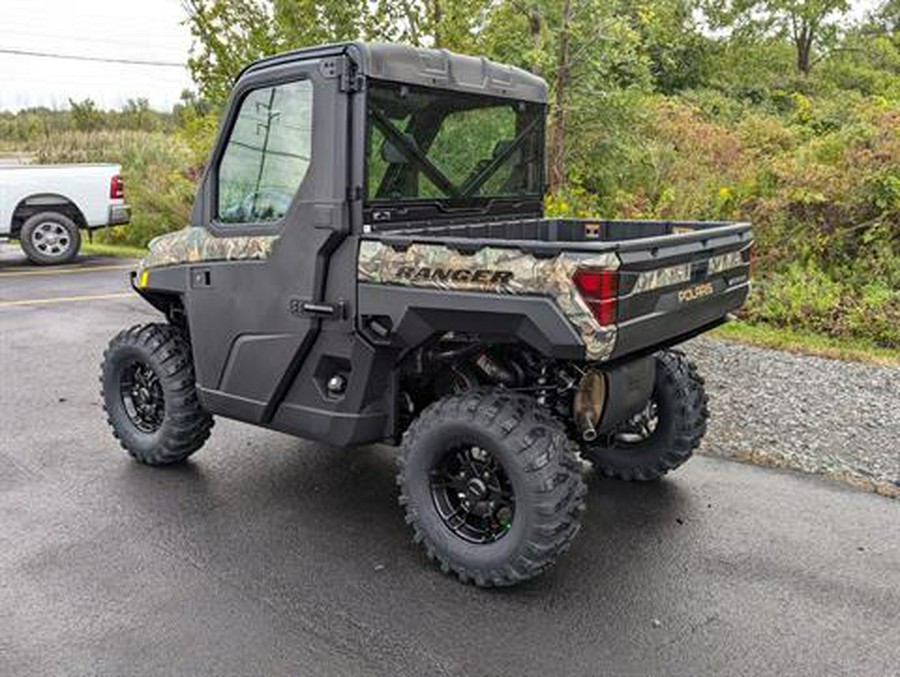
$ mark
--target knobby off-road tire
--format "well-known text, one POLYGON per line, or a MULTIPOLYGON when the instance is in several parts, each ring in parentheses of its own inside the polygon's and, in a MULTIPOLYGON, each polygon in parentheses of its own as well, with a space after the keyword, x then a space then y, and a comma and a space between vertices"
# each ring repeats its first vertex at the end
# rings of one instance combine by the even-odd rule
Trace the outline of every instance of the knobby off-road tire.
POLYGON ((79 251, 81 240, 79 228, 68 216, 57 212, 47 211, 34 214, 25 221, 19 234, 20 245, 27 256, 33 263, 40 265, 48 265, 65 263, 72 260, 79 251))
POLYGON ((183 461, 200 448, 209 436, 214 420, 200 405, 195 388, 195 378, 189 343, 178 328, 165 324, 136 325, 121 332, 109 343, 101 368, 102 393, 106 415, 114 435, 126 451, 139 462, 150 465, 167 465, 183 461))
MULTIPOLYGON (((406 432, 399 452, 399 501, 414 532, 414 540, 423 545, 429 558, 438 562, 443 572, 456 574, 460 580, 483 587, 511 585, 535 577, 552 565, 559 554, 566 550, 579 530, 586 491, 574 447, 562 425, 532 399, 500 389, 474 390, 444 398, 428 406, 406 432), (500 528, 502 533, 492 541, 476 542, 452 530, 457 521, 445 521, 441 514, 440 471, 446 459, 452 466, 468 448, 478 456, 491 458, 507 489, 514 495, 514 503, 500 528)), ((483 470, 487 462, 476 460, 483 470)))
POLYGON ((641 441, 626 441, 615 435, 582 445, 582 452, 593 464, 597 471, 608 477, 629 481, 652 481, 677 468, 688 460, 699 445, 705 433, 708 416, 707 398, 703 380, 696 367, 681 351, 669 350, 657 354, 655 384, 651 400, 657 406, 657 420, 655 429, 641 441))

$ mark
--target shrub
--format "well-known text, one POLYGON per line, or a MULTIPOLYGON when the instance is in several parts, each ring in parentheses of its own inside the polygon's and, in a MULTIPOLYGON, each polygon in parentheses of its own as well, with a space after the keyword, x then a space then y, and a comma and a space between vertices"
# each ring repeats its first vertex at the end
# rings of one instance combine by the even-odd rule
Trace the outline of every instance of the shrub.
POLYGON ((747 318, 797 330, 829 332, 841 303, 841 286, 820 269, 812 259, 805 263, 793 262, 783 270, 756 282, 753 294, 754 298, 747 312, 747 318))
POLYGON ((102 232, 99 236, 101 240, 130 245, 143 246, 155 236, 187 225, 195 191, 196 168, 192 166, 193 155, 191 149, 179 136, 157 132, 125 131, 102 131, 84 132, 70 131, 55 135, 33 147, 36 161, 43 163, 106 162, 122 164, 122 176, 126 183, 126 198, 132 209, 132 220, 129 225, 102 232))
POLYGON ((577 156, 568 190, 547 200, 550 213, 672 219, 745 219, 753 221, 757 245, 757 284, 746 313, 749 320, 840 336, 869 337, 888 347, 900 348, 898 313, 900 286, 900 107, 884 99, 852 93, 824 99, 815 93, 820 87, 812 82, 805 93, 776 93, 752 106, 714 92, 687 92, 682 98, 639 94, 642 115, 623 115, 630 128, 609 133, 627 146, 617 149, 614 142, 588 145, 594 149, 590 158, 577 156))

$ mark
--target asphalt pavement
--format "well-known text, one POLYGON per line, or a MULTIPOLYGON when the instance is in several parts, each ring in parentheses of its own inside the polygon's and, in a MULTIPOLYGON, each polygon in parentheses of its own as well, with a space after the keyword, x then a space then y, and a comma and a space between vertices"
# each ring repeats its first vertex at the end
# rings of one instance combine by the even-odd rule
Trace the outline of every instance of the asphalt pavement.
POLYGON ((159 318, 154 310, 129 293, 123 260, 84 259, 60 269, 32 268, 13 252, 0 257, 0 675, 31 675, 897 675, 900 657, 900 503, 816 478, 701 456, 665 480, 651 485, 621 484, 589 476, 588 513, 574 546, 547 575, 514 589, 487 591, 466 587, 439 573, 413 543, 396 502, 394 455, 390 448, 335 449, 220 419, 206 447, 180 468, 150 469, 129 461, 108 432, 100 407, 98 368, 105 342, 122 327, 159 318))

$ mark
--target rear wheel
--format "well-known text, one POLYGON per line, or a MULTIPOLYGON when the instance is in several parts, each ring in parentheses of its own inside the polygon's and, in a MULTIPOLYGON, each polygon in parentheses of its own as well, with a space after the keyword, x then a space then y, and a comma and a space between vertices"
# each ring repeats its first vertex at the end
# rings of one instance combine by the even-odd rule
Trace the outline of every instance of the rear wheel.
POLYGON ((485 587, 509 585, 532 578, 551 566, 559 554, 566 550, 579 530, 586 492, 575 453, 562 425, 545 412, 533 399, 499 389, 470 391, 445 398, 429 406, 409 428, 400 450, 399 500, 414 531, 415 541, 423 544, 430 559, 437 560, 444 572, 455 574, 460 580, 485 587))
POLYGON ((200 405, 195 389, 194 374, 189 343, 177 328, 162 323, 135 326, 118 334, 110 343, 104 355, 101 378, 104 407, 114 435, 126 451, 139 462, 151 465, 166 465, 183 461, 200 448, 208 437, 214 420, 200 405))
POLYGON ((76 224, 66 215, 56 212, 42 212, 29 217, 23 224, 19 235, 20 243, 24 252, 32 262, 41 265, 59 264, 67 262, 74 258, 80 249, 80 233, 76 224))
POLYGON ((707 399, 702 379, 693 363, 680 351, 670 350, 658 354, 656 358, 656 374, 653 394, 644 409, 610 435, 598 437, 596 441, 582 444, 582 452, 604 476, 630 481, 644 481, 655 480, 686 462, 700 443, 705 433, 708 416, 707 399))

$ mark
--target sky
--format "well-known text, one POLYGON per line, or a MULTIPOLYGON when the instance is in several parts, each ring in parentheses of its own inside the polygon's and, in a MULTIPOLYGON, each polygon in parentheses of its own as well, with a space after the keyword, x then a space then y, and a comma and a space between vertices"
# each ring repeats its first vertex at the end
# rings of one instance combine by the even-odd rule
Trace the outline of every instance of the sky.
POLYGON ((117 108, 130 98, 146 97, 153 108, 168 110, 179 98, 181 91, 193 86, 188 71, 182 66, 148 66, 85 61, 10 54, 3 50, 14 50, 104 58, 166 62, 185 64, 191 43, 190 33, 182 23, 184 15, 180 0, 0 0, 0 110, 13 110, 40 105, 56 108, 66 108, 70 98, 77 100, 92 98, 101 108, 117 108))

